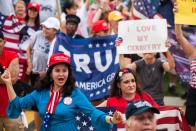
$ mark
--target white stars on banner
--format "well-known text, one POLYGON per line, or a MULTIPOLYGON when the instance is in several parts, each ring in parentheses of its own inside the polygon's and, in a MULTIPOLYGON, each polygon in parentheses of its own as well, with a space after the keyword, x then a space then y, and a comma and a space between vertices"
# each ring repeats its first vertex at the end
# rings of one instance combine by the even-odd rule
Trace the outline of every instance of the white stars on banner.
POLYGON ((107 43, 103 43, 103 47, 106 47, 107 45, 107 43))
POLYGON ((106 87, 108 88, 104 88, 101 90, 99 90, 94 93, 90 93, 89 96, 91 98, 97 95, 100 95, 102 93, 106 93, 109 89, 110 91, 111 86, 106 87))
POLYGON ((94 93, 92 93, 88 96, 93 97, 94 95, 94 93))
POLYGON ((95 44, 92 43, 88 44, 88 47, 91 48, 99 48, 103 47, 112 46, 114 45, 114 42, 108 42, 110 43, 103 42, 105 43, 95 43, 97 44, 93 43, 95 44))
POLYGON ((114 42, 110 42, 109 45, 112 45, 110 46, 114 45, 114 42))
POLYGON ((98 44, 97 42, 96 47, 99 48, 100 46, 99 42, 98 44))
POLYGON ((96 95, 99 95, 100 93, 100 91, 96 91, 96 95))
POLYGON ((92 49, 93 45, 91 43, 88 45, 90 49, 91 47, 92 49))
POLYGON ((106 91, 105 87, 102 91, 104 94, 106 91))

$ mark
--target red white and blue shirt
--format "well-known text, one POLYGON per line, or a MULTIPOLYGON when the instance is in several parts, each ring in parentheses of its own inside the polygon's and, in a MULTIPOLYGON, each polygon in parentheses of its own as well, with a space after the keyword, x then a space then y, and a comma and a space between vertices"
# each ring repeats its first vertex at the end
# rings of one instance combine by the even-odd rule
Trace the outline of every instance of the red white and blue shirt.
POLYGON ((193 87, 195 90, 196 88, 196 55, 195 57, 192 61, 190 66, 191 78, 190 84, 192 88, 193 87))

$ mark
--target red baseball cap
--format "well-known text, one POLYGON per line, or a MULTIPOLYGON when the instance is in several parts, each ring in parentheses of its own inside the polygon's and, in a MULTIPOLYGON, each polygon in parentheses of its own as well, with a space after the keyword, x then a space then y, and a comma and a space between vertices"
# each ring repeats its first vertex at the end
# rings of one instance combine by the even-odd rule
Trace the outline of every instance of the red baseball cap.
POLYGON ((30 9, 31 8, 35 8, 38 13, 40 9, 40 4, 36 2, 31 2, 29 3, 27 8, 30 9))
POLYGON ((109 30, 109 26, 107 22, 104 20, 99 20, 94 23, 93 24, 92 28, 92 32, 95 33, 102 31, 109 30))
POLYGON ((70 65, 70 57, 62 53, 56 53, 58 54, 53 54, 50 58, 48 67, 49 66, 50 67, 55 64, 60 63, 65 63, 70 65))

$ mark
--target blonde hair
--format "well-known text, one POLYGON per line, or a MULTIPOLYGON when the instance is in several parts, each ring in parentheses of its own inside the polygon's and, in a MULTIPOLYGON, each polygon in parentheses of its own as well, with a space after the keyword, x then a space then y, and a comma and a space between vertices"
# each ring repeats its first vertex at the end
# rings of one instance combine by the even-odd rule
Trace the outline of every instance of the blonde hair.
POLYGON ((19 3, 23 4, 25 7, 26 9, 26 3, 22 0, 17 0, 15 4, 15 6, 19 3))

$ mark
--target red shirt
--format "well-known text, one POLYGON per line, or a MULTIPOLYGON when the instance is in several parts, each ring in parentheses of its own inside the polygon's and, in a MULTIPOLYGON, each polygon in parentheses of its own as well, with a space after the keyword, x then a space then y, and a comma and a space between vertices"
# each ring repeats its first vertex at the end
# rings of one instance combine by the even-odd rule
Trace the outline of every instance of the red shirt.
MULTIPOLYGON (((141 95, 137 92, 135 96, 132 100, 128 101, 121 97, 120 98, 116 97, 111 97, 107 99, 107 107, 116 107, 116 110, 121 112, 121 113, 125 114, 126 107, 128 106, 128 102, 132 102, 140 100, 144 100, 148 102, 153 106, 159 106, 148 93, 144 92, 143 91, 141 95)), ((120 123, 119 125, 118 123, 118 128, 124 128, 124 124, 120 123)))
MULTIPOLYGON (((1 116, 5 117, 6 115, 6 111, 8 104, 8 97, 7 90, 5 84, 0 84, 0 116, 1 116)), ((15 52, 9 51, 5 49, 3 49, 2 54, 0 56, 0 64, 6 68, 10 67, 9 66, 9 65, 13 59, 18 58, 17 54, 15 52)))
POLYGON ((23 24, 25 20, 25 16, 22 18, 21 18, 17 16, 16 17, 21 24, 23 24))

